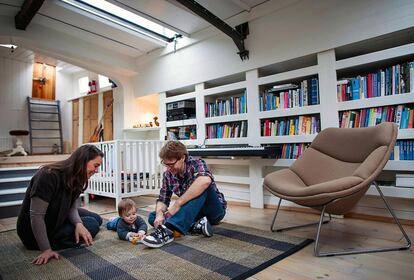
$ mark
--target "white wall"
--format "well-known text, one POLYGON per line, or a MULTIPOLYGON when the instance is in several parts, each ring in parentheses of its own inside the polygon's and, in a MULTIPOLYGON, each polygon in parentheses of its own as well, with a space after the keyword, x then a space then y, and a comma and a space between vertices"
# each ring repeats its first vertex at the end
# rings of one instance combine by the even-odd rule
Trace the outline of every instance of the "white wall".
POLYGON ((72 96, 74 92, 73 83, 73 75, 64 73, 60 71, 56 71, 56 100, 60 100, 61 115, 62 127, 62 132, 64 141, 71 143, 72 141, 72 103, 67 101, 68 96, 72 96))
MULTIPOLYGON (((31 96, 32 88, 32 78, 33 68, 32 64, 6 58, 0 56, 0 83, 1 87, 0 92, 0 137, 9 137, 9 130, 28 130, 28 121, 26 97, 31 96)), ((25 148, 28 148, 28 137, 23 138, 25 148)))
MULTIPOLYGON (((136 96, 140 96, 173 89, 248 70, 297 57, 319 52, 343 45, 414 26, 414 0, 366 0, 362 1, 356 0, 306 0, 300 1, 290 0, 290 4, 281 9, 279 1, 270 1, 252 10, 250 18, 255 18, 255 14, 266 14, 249 22, 250 34, 245 42, 247 48, 250 52, 250 59, 242 62, 237 54, 237 48, 230 38, 215 30, 211 31, 210 36, 206 36, 204 31, 193 35, 208 38, 195 44, 180 49, 180 42, 176 53, 171 52, 167 54, 161 50, 137 61, 139 74, 134 78, 136 96)), ((239 23, 244 22, 242 18, 239 23)))
MULTIPOLYGON (((9 131, 18 129, 29 130, 27 110, 27 103, 26 98, 32 96, 32 86, 33 64, 2 57, 0 57, 0 82, 1 86, 0 95, 0 137, 5 137, 10 136, 9 131)), ((71 117, 72 113, 72 106, 70 102, 67 102, 67 97, 73 95, 73 78, 71 74, 66 74, 58 71, 56 74, 56 86, 55 91, 56 99, 61 101, 62 130, 64 141, 71 141, 72 133, 71 117)), ((24 138, 25 148, 28 148, 29 137, 24 138)))

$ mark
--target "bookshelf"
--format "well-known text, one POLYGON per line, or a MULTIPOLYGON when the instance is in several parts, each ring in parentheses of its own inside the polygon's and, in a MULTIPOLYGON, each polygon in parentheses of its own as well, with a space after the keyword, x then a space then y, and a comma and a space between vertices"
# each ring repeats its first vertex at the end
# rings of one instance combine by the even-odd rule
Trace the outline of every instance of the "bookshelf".
MULTIPOLYGON (((289 145, 292 150, 296 144, 301 147, 313 141, 318 131, 330 127, 339 127, 341 112, 368 110, 372 108, 406 106, 414 113, 414 93, 412 89, 398 94, 373 96, 346 101, 338 100, 337 89, 338 80, 366 75, 373 72, 407 62, 414 61, 414 39, 403 33, 395 40, 377 38, 355 43, 289 60, 277 62, 241 73, 202 82, 172 91, 180 94, 162 93, 164 105, 173 100, 185 100, 194 97, 196 104, 196 119, 177 121, 178 123, 165 122, 164 127, 193 124, 197 127, 197 138, 188 143, 192 145, 245 145, 256 146, 272 144, 289 145), (280 95, 275 88, 285 84, 297 84, 299 89, 304 81, 314 81, 317 81, 317 97, 313 96, 314 103, 303 104, 298 94, 286 91, 287 100, 295 99, 290 105, 277 108, 271 106, 266 108, 263 105, 264 92, 273 92, 274 96, 268 98, 274 102, 275 95, 280 95), (266 120, 273 121, 281 119, 298 119, 304 116, 315 116, 318 120, 318 129, 315 130, 284 135, 279 134, 267 136, 263 135, 263 126, 266 120), (246 137, 222 138, 207 138, 207 126, 235 122, 247 121, 247 133, 246 137), (246 110, 227 114, 210 116, 206 111, 206 104, 218 103, 218 100, 227 100, 244 95, 246 110), (400 36, 407 36, 403 41, 400 36), (189 87, 192 91, 186 92, 189 87)), ((243 182, 249 186, 250 194, 250 205, 254 207, 262 207, 267 198, 261 187, 262 181, 267 171, 287 167, 295 161, 291 157, 277 160, 261 159, 207 159, 224 185, 224 195, 238 199, 245 196, 246 188, 241 186, 239 196, 234 186, 243 182), (232 169, 240 170, 241 166, 248 166, 249 177, 240 180, 232 174, 232 169), (225 172, 221 166, 227 166, 225 172)), ((414 174, 414 158, 410 160, 390 160, 384 170, 396 174, 403 173, 414 174)), ((393 196, 399 197, 414 198, 414 188, 394 188, 386 191, 393 196)), ((398 141, 414 141, 414 128, 399 128, 398 141)), ((414 68, 410 74, 414 76, 414 68)))

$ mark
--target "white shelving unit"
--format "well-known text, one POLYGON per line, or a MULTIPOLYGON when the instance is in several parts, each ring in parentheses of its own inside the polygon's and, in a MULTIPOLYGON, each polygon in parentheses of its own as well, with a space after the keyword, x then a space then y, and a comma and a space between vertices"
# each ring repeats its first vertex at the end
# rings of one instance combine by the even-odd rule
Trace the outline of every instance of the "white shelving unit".
POLYGON ((143 140, 159 140, 160 136, 160 127, 158 126, 159 127, 155 127, 135 128, 129 128, 123 129, 123 137, 124 139, 143 140))
POLYGON ((172 121, 166 122, 165 128, 166 127, 173 127, 186 126, 195 125, 197 124, 197 120, 195 119, 185 119, 183 120, 172 121))
POLYGON ((338 109, 341 111, 369 108, 374 107, 378 107, 392 105, 396 105, 410 103, 414 102, 414 93, 408 93, 406 94, 392 95, 356 100, 345 101, 338 104, 338 109))
POLYGON ((307 115, 316 114, 320 112, 320 106, 318 105, 310 105, 308 106, 300 107, 284 109, 271 110, 267 111, 262 111, 258 113, 258 117, 261 119, 274 118, 283 117, 287 117, 303 115, 307 115))
MULTIPOLYGON (((410 43, 401 46, 386 48, 372 52, 341 59, 336 61, 336 71, 341 74, 348 73, 352 73, 351 78, 359 74, 364 75, 367 73, 395 65, 405 61, 414 61, 414 44, 410 43)), ((411 109, 414 102, 414 92, 408 92, 399 94, 346 101, 338 103, 338 111, 345 111, 365 109, 377 107, 393 106, 411 104, 411 109)), ((410 174, 414 173, 414 160, 389 160, 385 166, 384 171, 404 174, 410 174)), ((383 186, 382 190, 385 195, 389 196, 405 198, 414 198, 414 188, 405 188, 393 186, 383 186)), ((414 128, 407 129, 399 129, 397 139, 400 140, 414 140, 414 128)), ((374 187, 370 187, 367 193, 373 195, 378 195, 374 187)), ((342 78, 338 75, 338 80, 342 78)))
POLYGON ((309 143, 313 141, 313 140, 316 136, 316 134, 309 134, 311 135, 306 135, 278 136, 261 136, 260 139, 260 143, 267 144, 273 144, 294 143, 309 143))
POLYGON ((206 118, 205 120, 205 124, 219 123, 222 122, 230 122, 247 120, 248 117, 246 113, 242 113, 244 114, 236 114, 224 116, 210 117, 206 118))
MULTIPOLYGON (((170 96, 166 93, 161 93, 162 99, 161 107, 165 111, 165 106, 168 102, 191 99, 196 99, 196 119, 171 122, 164 122, 161 126, 166 128, 175 126, 190 125, 197 125, 197 140, 185 140, 184 143, 194 145, 243 145, 258 146, 268 144, 311 143, 316 135, 261 136, 261 121, 268 119, 285 118, 304 115, 315 115, 320 117, 320 129, 339 126, 339 111, 358 110, 367 108, 414 103, 414 92, 402 94, 338 102, 336 90, 337 79, 349 73, 355 76, 366 73, 367 69, 372 70, 379 69, 393 65, 401 61, 414 61, 414 42, 397 46, 389 40, 385 40, 380 44, 372 44, 368 41, 329 50, 302 57, 276 63, 215 80, 202 82, 191 87, 194 91, 186 92, 170 96), (259 111, 259 95, 264 89, 268 89, 275 85, 300 81, 314 77, 318 77, 319 87, 319 104, 307 106, 267 111, 259 111), (220 97, 226 97, 239 94, 246 90, 247 113, 214 117, 205 117, 205 103, 220 97), (205 139, 207 125, 236 121, 248 121, 247 137, 215 139, 205 139)), ((231 198, 245 197, 246 188, 241 185, 249 185, 250 195, 248 199, 252 207, 263 207, 264 195, 262 184, 266 168, 287 168, 295 161, 291 159, 281 159, 277 160, 253 158, 249 159, 219 159, 206 159, 207 163, 214 167, 227 166, 229 174, 217 174, 218 183, 227 183, 225 194, 231 198), (248 167, 249 177, 231 175, 231 168, 238 170, 248 167), (232 195, 235 191, 234 185, 240 185, 240 195, 232 195)), ((388 162, 384 170, 397 173, 414 173, 414 161, 401 160, 388 162)), ((410 190, 393 187, 386 190, 389 195, 400 197, 414 198, 414 189, 410 190)), ((414 129, 399 129, 398 140, 414 139, 414 129)))

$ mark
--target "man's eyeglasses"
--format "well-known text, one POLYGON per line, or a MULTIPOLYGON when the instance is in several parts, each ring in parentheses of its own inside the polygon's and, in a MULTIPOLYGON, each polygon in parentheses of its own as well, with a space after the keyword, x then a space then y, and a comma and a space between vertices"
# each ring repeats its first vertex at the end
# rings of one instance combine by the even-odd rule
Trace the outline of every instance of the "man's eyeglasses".
POLYGON ((173 162, 167 163, 163 161, 165 160, 161 160, 161 164, 163 164, 163 165, 168 167, 172 167, 180 160, 178 159, 177 159, 173 162))

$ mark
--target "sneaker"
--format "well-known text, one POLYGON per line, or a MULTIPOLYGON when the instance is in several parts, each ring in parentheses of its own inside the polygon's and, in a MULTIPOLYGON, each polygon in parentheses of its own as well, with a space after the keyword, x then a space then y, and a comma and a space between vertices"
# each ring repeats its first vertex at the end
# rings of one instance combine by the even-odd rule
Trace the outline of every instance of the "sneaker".
POLYGON ((164 225, 160 225, 154 232, 149 235, 146 236, 142 241, 143 244, 151 248, 159 248, 173 241, 174 239, 173 232, 164 225))
POLYGON ((191 230, 191 233, 202 234, 207 237, 209 237, 213 236, 213 229, 211 225, 206 217, 203 217, 194 224, 191 230))

